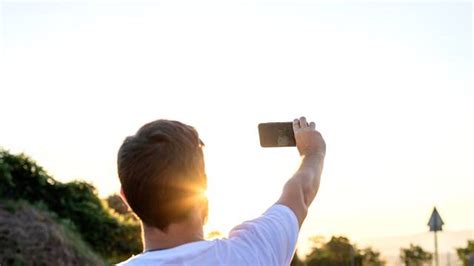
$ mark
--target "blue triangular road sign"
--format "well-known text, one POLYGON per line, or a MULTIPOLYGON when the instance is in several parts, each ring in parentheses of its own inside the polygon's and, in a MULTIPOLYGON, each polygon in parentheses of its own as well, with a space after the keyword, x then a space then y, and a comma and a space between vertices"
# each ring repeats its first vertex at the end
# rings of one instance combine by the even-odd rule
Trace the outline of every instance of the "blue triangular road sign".
POLYGON ((442 227, 444 224, 444 223, 439 214, 436 208, 435 206, 429 220, 428 225, 430 227, 430 231, 442 231, 442 227))

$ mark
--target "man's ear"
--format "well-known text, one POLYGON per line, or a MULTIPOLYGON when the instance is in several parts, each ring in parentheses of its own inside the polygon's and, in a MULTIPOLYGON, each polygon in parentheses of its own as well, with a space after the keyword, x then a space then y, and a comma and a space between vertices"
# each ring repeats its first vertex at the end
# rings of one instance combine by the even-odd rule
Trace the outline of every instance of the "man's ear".
POLYGON ((201 212, 201 216, 203 219, 203 224, 206 224, 208 220, 208 200, 206 196, 205 198, 201 199, 201 207, 200 205, 201 212))
POLYGON ((130 207, 125 196, 123 189, 123 187, 120 187, 120 195, 124 203, 126 204, 129 209, 130 207))

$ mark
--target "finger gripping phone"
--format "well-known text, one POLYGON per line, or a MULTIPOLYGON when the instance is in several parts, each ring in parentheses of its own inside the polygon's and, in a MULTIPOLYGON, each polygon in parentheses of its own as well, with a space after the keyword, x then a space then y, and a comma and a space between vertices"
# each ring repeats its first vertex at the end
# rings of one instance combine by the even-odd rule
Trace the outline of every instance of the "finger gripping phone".
POLYGON ((292 122, 276 122, 272 123, 261 123, 258 125, 260 144, 263 147, 289 147, 296 146, 296 142, 295 140, 292 122))

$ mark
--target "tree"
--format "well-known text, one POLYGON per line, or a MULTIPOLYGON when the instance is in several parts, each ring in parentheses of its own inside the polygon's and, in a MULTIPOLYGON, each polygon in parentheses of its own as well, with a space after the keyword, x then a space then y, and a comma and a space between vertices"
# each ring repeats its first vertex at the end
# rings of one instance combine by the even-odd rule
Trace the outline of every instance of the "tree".
POLYGON ((403 262, 408 266, 419 266, 430 263, 432 259, 432 253, 427 252, 423 250, 420 246, 415 246, 417 245, 410 244, 410 248, 402 248, 400 257, 403 262))
POLYGON ((223 238, 224 236, 221 232, 217 230, 212 230, 214 231, 210 231, 207 235, 206 239, 209 240, 223 238))
POLYGON ((385 265, 385 261, 381 260, 380 257, 380 252, 378 252, 374 250, 370 247, 368 247, 360 251, 362 256, 362 265, 365 266, 380 266, 385 265))
POLYGON ((342 236, 336 237, 334 236, 325 244, 323 238, 317 237, 312 238, 313 244, 313 249, 307 257, 305 261, 306 265, 310 266, 317 265, 335 266, 346 265, 350 265, 359 266, 364 265, 375 266, 384 265, 384 261, 379 258, 380 254, 369 247, 361 250, 356 247, 356 245, 351 244, 348 238, 342 236))
POLYGON ((464 266, 468 266, 469 264, 469 260, 471 259, 471 261, 474 260, 474 258, 469 258, 472 257, 474 257, 474 240, 468 240, 468 242, 466 248, 458 248, 456 249, 458 257, 462 262, 464 266))
POLYGON ((142 247, 140 234, 141 234, 139 223, 125 218, 112 210, 98 197, 96 189, 92 185, 85 182, 74 181, 67 183, 58 182, 34 161, 24 154, 14 155, 0 148, 0 200, 26 201, 34 206, 39 204, 51 212, 56 214, 58 221, 69 225, 71 230, 78 233, 91 248, 111 263, 115 263, 141 251, 142 247))

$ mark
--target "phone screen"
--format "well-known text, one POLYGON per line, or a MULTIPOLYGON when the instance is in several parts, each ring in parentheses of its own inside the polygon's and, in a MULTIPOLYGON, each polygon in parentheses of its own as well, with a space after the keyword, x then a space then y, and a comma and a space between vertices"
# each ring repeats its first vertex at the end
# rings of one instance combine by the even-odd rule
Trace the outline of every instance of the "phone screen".
POLYGON ((292 122, 277 122, 275 123, 262 123, 258 125, 260 141, 260 145, 263 147, 289 147, 296 146, 296 143, 294 135, 292 122))

